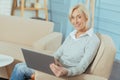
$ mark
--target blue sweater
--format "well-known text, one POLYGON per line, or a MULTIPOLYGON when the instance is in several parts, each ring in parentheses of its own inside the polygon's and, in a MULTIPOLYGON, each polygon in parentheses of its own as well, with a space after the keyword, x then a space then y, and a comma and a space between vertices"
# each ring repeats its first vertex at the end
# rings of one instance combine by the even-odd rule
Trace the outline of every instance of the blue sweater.
POLYGON ((59 60, 62 65, 68 70, 68 76, 72 76, 80 74, 84 72, 92 61, 95 56, 97 50, 99 46, 100 41, 96 35, 95 32, 94 34, 92 29, 89 30, 85 33, 79 36, 80 37, 76 39, 75 36, 76 30, 75 30, 69 34, 69 35, 64 42, 60 48, 54 53, 54 57, 59 60))

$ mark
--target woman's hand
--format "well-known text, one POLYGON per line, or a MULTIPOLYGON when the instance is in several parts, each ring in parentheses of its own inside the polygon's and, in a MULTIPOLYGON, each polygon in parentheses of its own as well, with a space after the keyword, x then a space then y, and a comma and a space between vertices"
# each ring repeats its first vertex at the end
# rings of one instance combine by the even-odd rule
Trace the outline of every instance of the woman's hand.
POLYGON ((54 74, 58 77, 67 75, 68 73, 68 72, 64 67, 56 65, 57 64, 52 63, 51 65, 50 63, 50 68, 54 74))
POLYGON ((35 80, 35 73, 31 75, 31 80, 35 80))
POLYGON ((55 65, 63 67, 62 66, 62 65, 56 58, 55 60, 55 65))

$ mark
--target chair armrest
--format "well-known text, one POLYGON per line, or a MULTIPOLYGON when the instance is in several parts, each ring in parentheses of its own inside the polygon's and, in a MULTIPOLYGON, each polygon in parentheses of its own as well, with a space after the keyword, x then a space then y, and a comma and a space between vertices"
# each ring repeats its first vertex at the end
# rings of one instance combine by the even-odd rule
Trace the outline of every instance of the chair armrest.
POLYGON ((81 74, 81 75, 73 77, 69 77, 69 80, 108 80, 108 79, 100 76, 89 74, 81 74))
POLYGON ((51 33, 48 35, 37 41, 33 43, 33 48, 37 50, 43 50, 52 51, 52 52, 56 51, 61 44, 62 38, 62 34, 58 32, 54 32, 52 33, 51 33))
POLYGON ((66 80, 66 78, 61 78, 60 76, 60 78, 46 73, 42 72, 36 70, 35 73, 35 80, 66 80))
POLYGON ((69 77, 59 77, 61 78, 53 76, 39 71, 36 71, 35 74, 35 80, 109 80, 106 78, 95 75, 89 74, 83 74, 75 76, 69 77))

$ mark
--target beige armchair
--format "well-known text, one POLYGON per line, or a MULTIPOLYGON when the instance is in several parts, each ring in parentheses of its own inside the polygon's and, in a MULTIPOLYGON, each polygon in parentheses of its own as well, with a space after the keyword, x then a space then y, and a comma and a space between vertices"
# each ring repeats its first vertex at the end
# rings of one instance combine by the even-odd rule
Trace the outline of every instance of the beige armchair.
POLYGON ((58 78, 44 73, 37 71, 36 72, 35 80, 108 80, 109 76, 110 75, 113 63, 116 51, 114 44, 112 40, 109 36, 101 34, 97 34, 101 41, 97 54, 95 58, 89 67, 86 71, 86 72, 78 76, 61 78, 58 78))
POLYGON ((29 19, 21 17, 13 16, 4 16, 0 15, 0 54, 2 54, 10 56, 14 58, 14 62, 11 64, 5 67, 8 67, 6 68, 4 67, 0 68, 0 77, 7 78, 9 78, 13 69, 15 64, 19 62, 24 61, 24 59, 23 55, 21 51, 21 48, 24 48, 34 50, 40 52, 38 51, 45 53, 52 53, 57 50, 57 48, 61 45, 62 37, 62 33, 53 31, 54 27, 54 23, 49 21, 45 21, 39 20, 29 19), (51 46, 52 44, 52 48, 51 46))

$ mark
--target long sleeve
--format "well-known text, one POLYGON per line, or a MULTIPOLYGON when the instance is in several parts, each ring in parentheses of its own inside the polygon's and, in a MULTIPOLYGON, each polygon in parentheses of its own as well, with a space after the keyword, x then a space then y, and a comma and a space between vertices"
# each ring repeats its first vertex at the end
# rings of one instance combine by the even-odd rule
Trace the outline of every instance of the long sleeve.
POLYGON ((64 47, 64 44, 65 46, 68 39, 70 37, 68 36, 63 43, 53 55, 56 59, 58 59, 62 56, 64 47))
POLYGON ((97 39, 92 40, 94 39, 92 39, 89 41, 85 48, 85 53, 78 65, 74 67, 68 68, 67 67, 68 72, 68 76, 72 76, 80 74, 84 72, 87 68, 94 58, 96 53, 99 46, 100 41, 99 41, 98 37, 97 39))

